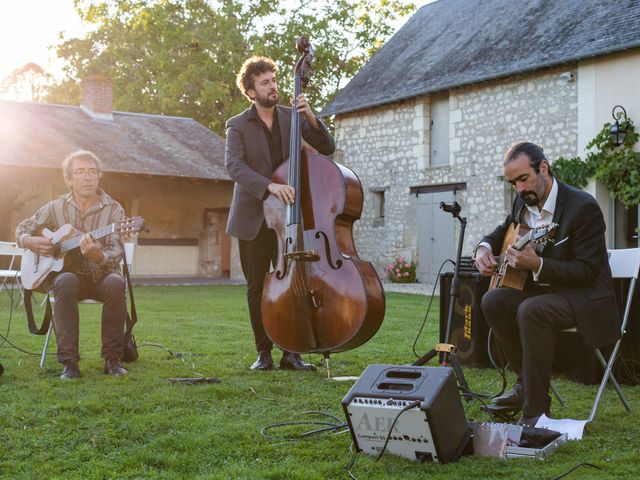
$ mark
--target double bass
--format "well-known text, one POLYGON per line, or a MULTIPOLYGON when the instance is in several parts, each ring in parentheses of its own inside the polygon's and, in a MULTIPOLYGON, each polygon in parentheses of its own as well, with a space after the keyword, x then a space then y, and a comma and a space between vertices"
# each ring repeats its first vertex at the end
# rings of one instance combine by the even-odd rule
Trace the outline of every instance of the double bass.
POLYGON ((300 119, 295 100, 308 83, 313 54, 312 46, 307 38, 299 37, 297 47, 302 54, 295 66, 294 89, 289 158, 272 175, 272 182, 290 185, 295 188, 295 201, 287 206, 271 194, 265 201, 263 207, 267 227, 274 230, 277 236, 278 254, 274 269, 266 275, 262 295, 262 314, 265 331, 275 344, 284 350, 296 353, 316 352, 326 354, 353 349, 369 340, 378 330, 383 320, 385 311, 385 297, 381 282, 372 264, 360 259, 355 248, 352 231, 353 224, 361 215, 363 204, 363 191, 360 181, 353 171, 302 145, 300 119))

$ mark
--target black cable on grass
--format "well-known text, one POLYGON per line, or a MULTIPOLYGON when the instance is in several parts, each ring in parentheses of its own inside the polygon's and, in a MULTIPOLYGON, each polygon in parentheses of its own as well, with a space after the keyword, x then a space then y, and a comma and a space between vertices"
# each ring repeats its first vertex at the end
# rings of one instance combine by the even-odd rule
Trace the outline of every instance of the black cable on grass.
POLYGON ((325 432, 334 432, 333 435, 341 434, 349 431, 347 422, 342 422, 340 419, 333 415, 317 411, 308 411, 301 414, 314 415, 318 415, 328 417, 335 420, 340 423, 335 423, 324 421, 299 421, 281 422, 265 426, 260 431, 261 435, 269 440, 284 441, 298 441, 303 440, 313 435, 325 432), (304 432, 296 436, 286 437, 277 437, 267 434, 267 431, 292 425, 318 425, 322 427, 304 432))
POLYGON ((14 309, 14 290, 13 288, 9 290, 5 289, 6 291, 10 292, 9 295, 10 306, 9 317, 5 334, 0 334, 0 338, 2 341, 0 344, 0 348, 12 348, 23 353, 34 356, 40 356, 41 353, 32 352, 25 349, 19 347, 9 340, 10 329, 12 324, 14 309), (5 346, 5 343, 10 346, 5 346))
MULTIPOLYGON (((455 267, 455 261, 448 259, 443 261, 439 268, 434 285, 423 321, 420 327, 419 331, 414 340, 412 347, 413 352, 417 359, 421 357, 416 351, 416 345, 425 327, 435 294, 435 293, 441 274, 443 267, 449 262, 455 267)), ((500 392, 494 395, 479 394, 469 390, 467 394, 476 398, 477 399, 492 399, 502 395, 506 388, 507 384, 505 370, 499 368, 491 355, 489 350, 489 356, 492 363, 498 370, 502 379, 502 388, 500 392)), ((491 340, 488 337, 488 342, 491 340)))
POLYGON ((6 343, 10 346, 4 346, 0 347, 4 349, 8 348, 12 348, 23 353, 34 356, 40 356, 43 354, 40 352, 32 352, 19 347, 13 343, 6 337, 2 334, 0 334, 0 337, 3 341, 3 343, 6 343))
POLYGON ((376 460, 377 461, 380 459, 386 450, 386 448, 391 437, 392 432, 395 425, 400 416, 405 412, 421 404, 421 400, 416 400, 407 405, 400 410, 394 419, 389 430, 388 434, 382 449, 376 460))
MULTIPOLYGON (((40 356, 41 353, 32 352, 25 349, 19 347, 9 340, 10 329, 12 324, 14 309, 14 303, 15 299, 14 297, 15 291, 13 288, 9 289, 3 289, 8 292, 9 297, 10 305, 9 317, 5 334, 0 333, 0 339, 2 339, 2 342, 0 342, 0 348, 11 348, 26 354, 34 356, 40 356), (5 346, 6 343, 9 346, 5 346)), ((3 282, 3 288, 5 285, 3 282)))
POLYGON ((602 468, 590 463, 584 462, 579 464, 578 464, 570 469, 559 476, 556 477, 552 480, 558 480, 568 475, 577 469, 582 466, 586 466, 599 470, 603 470, 602 468))
POLYGON ((6 285, 7 279, 5 279, 0 286, 0 291, 4 290, 8 292, 10 303, 10 307, 9 318, 7 326, 6 333, 3 335, 0 334, 3 340, 0 344, 0 348, 2 348, 4 343, 6 343, 8 338, 12 321, 13 316, 14 304, 14 288, 8 289, 7 290, 6 285))
POLYGON ((443 268, 447 262, 451 262, 455 267, 455 263, 450 259, 446 259, 441 265, 438 271, 427 308, 423 321, 420 327, 419 331, 414 340, 412 348, 414 354, 416 358, 422 357, 416 351, 416 346, 419 339, 426 324, 431 307, 435 295, 435 291, 439 281, 441 272, 443 268))
POLYGON ((476 394, 461 387, 458 387, 461 397, 470 396, 481 403, 484 407, 483 411, 485 411, 489 416, 492 422, 496 422, 495 416, 491 412, 488 408, 488 405, 483 400, 487 399, 486 396, 476 394))
POLYGON ((356 458, 358 452, 354 450, 353 451, 354 443, 352 442, 349 448, 350 452, 352 453, 352 457, 350 462, 347 466, 346 469, 350 479, 354 480, 358 480, 358 478, 351 472, 351 468, 353 468, 355 464, 356 458))
POLYGON ((170 355, 180 359, 183 359, 189 356, 194 357, 207 356, 207 354, 196 353, 186 352, 175 352, 164 346, 160 344, 156 343, 142 343, 137 345, 138 348, 149 347, 153 347, 162 349, 168 352, 170 355))

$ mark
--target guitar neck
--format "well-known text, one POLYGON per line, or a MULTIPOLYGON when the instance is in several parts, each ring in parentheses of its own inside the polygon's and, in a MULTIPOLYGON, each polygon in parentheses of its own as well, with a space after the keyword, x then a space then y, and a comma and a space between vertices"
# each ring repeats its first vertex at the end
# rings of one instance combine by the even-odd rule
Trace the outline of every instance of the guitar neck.
MULTIPOLYGON (((116 223, 114 223, 107 226, 88 232, 90 236, 94 239, 102 238, 111 234, 115 232, 116 223)), ((79 247, 80 241, 84 235, 84 234, 63 241, 60 245, 60 253, 65 253, 75 248, 79 247)))
POLYGON ((531 239, 531 230, 517 240, 513 246, 513 248, 514 248, 519 251, 522 250, 531 239))

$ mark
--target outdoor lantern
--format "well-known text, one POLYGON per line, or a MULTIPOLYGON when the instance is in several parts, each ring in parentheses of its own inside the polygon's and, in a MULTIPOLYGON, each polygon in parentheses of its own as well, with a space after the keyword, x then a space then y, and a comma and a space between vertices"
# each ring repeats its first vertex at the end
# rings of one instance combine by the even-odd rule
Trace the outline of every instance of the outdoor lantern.
POLYGON ((612 115, 616 123, 610 127, 610 131, 611 139, 615 145, 615 146, 619 146, 623 144, 626 131, 623 126, 621 126, 619 121, 624 117, 624 124, 627 120, 627 116, 626 111, 621 105, 616 105, 612 110, 612 115))

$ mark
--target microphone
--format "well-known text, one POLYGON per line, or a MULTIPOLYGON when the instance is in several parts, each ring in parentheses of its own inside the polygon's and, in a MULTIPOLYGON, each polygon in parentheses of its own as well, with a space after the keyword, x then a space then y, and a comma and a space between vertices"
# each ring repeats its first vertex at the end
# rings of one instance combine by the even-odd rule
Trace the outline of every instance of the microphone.
POLYGON ((459 214, 461 210, 461 206, 455 201, 451 204, 447 204, 444 202, 440 202, 440 209, 441 209, 446 212, 451 213, 455 215, 459 214))

